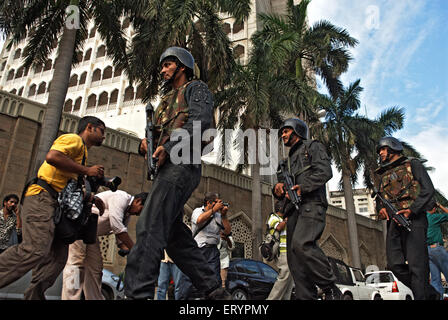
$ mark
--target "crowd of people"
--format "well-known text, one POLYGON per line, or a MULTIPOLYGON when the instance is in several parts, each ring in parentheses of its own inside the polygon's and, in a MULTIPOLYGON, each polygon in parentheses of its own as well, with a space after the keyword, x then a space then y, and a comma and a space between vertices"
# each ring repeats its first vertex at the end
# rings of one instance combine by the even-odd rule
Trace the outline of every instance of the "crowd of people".
MULTIPOLYGON (((205 83, 196 78, 194 57, 186 49, 170 46, 160 57, 162 97, 154 116, 155 133, 153 141, 142 139, 138 152, 147 158, 148 145, 154 142, 155 150, 151 157, 156 161, 157 171, 150 190, 134 195, 121 190, 85 195, 83 207, 92 208, 88 213, 99 218, 92 220, 95 239, 87 242, 85 234, 67 242, 59 236, 61 229, 60 194, 70 182, 89 176, 104 180, 104 167, 100 164, 87 166, 88 150, 103 143, 106 125, 100 119, 90 116, 80 118, 77 134, 63 134, 55 140, 37 174, 25 187, 21 199, 14 194, 5 196, 0 214, 0 288, 8 285, 33 269, 31 284, 25 292, 25 299, 45 299, 45 292, 63 271, 62 299, 77 300, 84 294, 85 299, 101 300, 101 280, 103 264, 98 236, 114 234, 121 252, 128 253, 124 281, 124 293, 127 300, 165 300, 170 279, 174 280, 174 298, 184 300, 195 296, 212 300, 231 299, 225 285, 231 252, 235 247, 228 215, 229 205, 215 192, 205 193, 202 207, 195 208, 191 216, 191 228, 183 222, 184 205, 200 182, 201 166, 192 159, 204 151, 204 144, 199 147, 189 141, 202 141, 202 133, 213 126, 214 103, 213 96, 205 83), (176 163, 169 158, 174 146, 178 150, 189 150, 189 162, 176 163), (132 215, 138 216, 135 242, 129 235, 127 226, 132 215), (171 140, 171 133, 183 128, 189 139, 171 140), (73 283, 73 272, 79 276, 79 285, 73 283), (193 129, 193 122, 201 122, 200 130, 193 129), (19 199, 23 205, 18 213, 19 199)), ((279 170, 272 192, 276 199, 274 211, 267 222, 269 231, 279 242, 274 261, 279 273, 268 300, 289 300, 294 286, 296 300, 314 300, 318 298, 317 288, 321 289, 325 300, 338 300, 343 297, 327 257, 317 243, 325 228, 327 206, 325 185, 332 177, 331 161, 323 143, 309 138, 307 123, 297 118, 284 120, 279 132, 284 145, 290 149, 285 164, 294 180, 290 186, 284 173, 279 170), (299 207, 291 198, 296 195, 301 199, 299 207)), ((376 172, 380 181, 379 193, 393 204, 397 212, 389 212, 383 202, 377 202, 378 217, 388 220, 386 247, 387 265, 404 284, 411 288, 416 299, 437 299, 443 292, 440 274, 448 275, 448 260, 439 224, 448 221, 448 209, 434 201, 434 187, 420 160, 404 156, 402 143, 393 137, 384 137, 377 143, 380 166, 376 172), (410 231, 406 230, 395 217, 401 215, 412 222, 410 231), (436 213, 439 208, 445 213, 436 213)), ((67 218, 63 210, 62 221, 67 218)))

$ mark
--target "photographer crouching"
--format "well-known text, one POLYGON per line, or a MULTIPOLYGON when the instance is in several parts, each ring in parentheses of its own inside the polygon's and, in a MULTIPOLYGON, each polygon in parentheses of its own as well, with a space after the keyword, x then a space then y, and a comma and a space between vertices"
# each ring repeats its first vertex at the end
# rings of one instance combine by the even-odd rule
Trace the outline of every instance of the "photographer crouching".
MULTIPOLYGON (((78 240, 69 246, 69 256, 63 274, 63 279, 62 300, 80 300, 83 291, 85 300, 105 300, 101 292, 103 262, 99 240, 97 238, 95 243, 87 244, 82 240, 78 240), (77 280, 75 284, 74 279, 77 280)), ((117 245, 122 252, 128 252, 133 247, 134 243, 128 233, 127 226, 132 215, 140 215, 147 197, 148 193, 142 193, 132 196, 126 192, 121 190, 113 191, 106 191, 96 195, 101 201, 99 204, 102 208, 93 205, 92 213, 100 215, 98 222, 97 237, 111 234, 115 234, 117 245)))
POLYGON ((102 178, 104 174, 104 169, 103 165, 86 166, 87 150, 93 146, 100 146, 104 139, 105 123, 96 117, 88 116, 80 119, 77 134, 63 134, 56 139, 47 154, 46 159, 39 169, 37 177, 32 180, 25 187, 22 196, 23 205, 21 213, 22 219, 22 242, 7 249, 0 256, 0 288, 4 287, 20 278, 33 269, 31 284, 24 294, 25 299, 36 299, 45 300, 45 291, 52 286, 58 276, 64 268, 68 253, 68 243, 55 236, 55 223, 54 218, 59 209, 58 200, 59 193, 64 189, 69 182, 79 178, 79 175, 102 178))

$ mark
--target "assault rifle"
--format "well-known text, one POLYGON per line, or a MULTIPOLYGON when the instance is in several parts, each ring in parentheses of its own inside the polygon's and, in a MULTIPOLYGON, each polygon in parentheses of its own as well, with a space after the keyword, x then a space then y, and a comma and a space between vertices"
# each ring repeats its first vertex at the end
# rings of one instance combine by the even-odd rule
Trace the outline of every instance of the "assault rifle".
POLYGON ((376 188, 375 187, 371 196, 373 198, 375 197, 379 199, 383 205, 383 206, 386 210, 389 216, 393 218, 395 220, 408 231, 411 231, 411 221, 403 215, 401 214, 397 214, 398 210, 386 199, 383 198, 376 188))
POLYGON ((290 173, 287 166, 287 162, 288 161, 284 160, 280 162, 280 169, 282 174, 284 178, 284 186, 285 192, 287 192, 289 196, 290 200, 297 210, 299 210, 301 201, 301 196, 299 196, 295 190, 292 190, 292 188, 295 184, 294 182, 294 178, 290 173))
POLYGON ((153 180, 157 174, 158 169, 157 164, 158 158, 153 158, 154 148, 154 135, 155 127, 153 122, 154 110, 152 105, 149 101, 145 108, 146 112, 147 123, 146 128, 147 150, 147 180, 153 180))

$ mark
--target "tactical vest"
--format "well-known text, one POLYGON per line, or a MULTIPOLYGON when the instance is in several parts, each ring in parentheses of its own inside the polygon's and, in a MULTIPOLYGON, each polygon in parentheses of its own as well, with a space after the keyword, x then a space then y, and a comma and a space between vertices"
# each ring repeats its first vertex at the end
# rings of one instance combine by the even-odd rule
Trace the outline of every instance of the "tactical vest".
POLYGON ((411 165, 411 159, 406 158, 397 166, 386 169, 381 177, 379 192, 399 210, 406 209, 410 207, 417 197, 420 191, 420 185, 413 177, 411 165))
POLYGON ((185 98, 185 91, 188 85, 190 84, 195 80, 184 83, 185 84, 178 88, 170 91, 164 96, 163 96, 159 105, 155 112, 155 121, 157 144, 158 146, 162 145, 169 140, 171 134, 174 130, 182 127, 187 121, 189 108, 185 98))

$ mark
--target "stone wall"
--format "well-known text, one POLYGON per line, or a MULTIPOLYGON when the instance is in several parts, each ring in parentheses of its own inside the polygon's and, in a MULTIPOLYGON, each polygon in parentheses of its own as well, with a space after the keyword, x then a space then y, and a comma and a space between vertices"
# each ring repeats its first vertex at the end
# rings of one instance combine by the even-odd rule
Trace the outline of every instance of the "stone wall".
MULTIPOLYGON (((45 106, 0 90, 0 198, 11 192, 20 194, 25 183, 29 178, 29 171, 36 152, 36 147, 40 131, 40 124, 45 111, 45 106)), ((202 169, 202 176, 200 184, 186 204, 184 221, 188 223, 192 210, 201 205, 204 193, 208 191, 217 191, 224 200, 230 203, 230 219, 235 240, 238 244, 237 255, 251 258, 253 236, 251 228, 251 198, 252 178, 212 164, 203 164, 202 169)), ((146 179, 146 171, 144 159, 136 153, 139 142, 138 138, 116 130, 106 129, 106 139, 101 147, 94 147, 89 150, 88 164, 104 164, 106 176, 119 175, 122 179, 121 189, 133 194, 149 190, 151 184, 146 179)), ((347 223, 347 216, 345 210, 330 206, 327 213, 326 228, 321 238, 320 243, 325 253, 351 264, 347 223)), ((382 229, 382 223, 357 215, 359 243, 363 267, 374 264, 381 268, 385 267, 384 243, 382 229)), ((116 254, 117 250, 113 236, 102 237, 102 249, 105 262, 105 267, 118 274, 124 269, 126 260, 116 254)), ((271 185, 262 183, 262 222, 266 221, 267 216, 272 210, 271 185)), ((78 117, 64 113, 60 126, 60 133, 76 132, 78 117)), ((137 219, 132 218, 129 227, 130 236, 135 240, 135 227, 137 219)))

